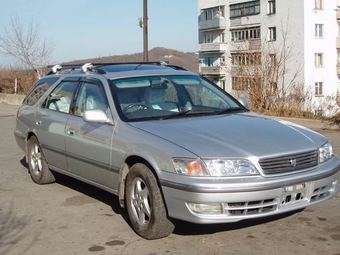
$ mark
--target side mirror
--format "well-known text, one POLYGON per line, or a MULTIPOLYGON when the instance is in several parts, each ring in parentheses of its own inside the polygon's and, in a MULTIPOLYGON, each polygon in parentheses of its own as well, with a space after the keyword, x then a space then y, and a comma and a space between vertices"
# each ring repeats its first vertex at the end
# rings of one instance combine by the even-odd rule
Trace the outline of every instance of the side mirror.
POLYGON ((248 108, 248 101, 245 97, 241 97, 239 99, 238 97, 238 101, 245 107, 248 108))
POLYGON ((84 121, 88 122, 101 123, 111 124, 112 126, 112 122, 111 121, 103 110, 99 109, 94 109, 92 110, 85 110, 83 113, 83 117, 84 121))

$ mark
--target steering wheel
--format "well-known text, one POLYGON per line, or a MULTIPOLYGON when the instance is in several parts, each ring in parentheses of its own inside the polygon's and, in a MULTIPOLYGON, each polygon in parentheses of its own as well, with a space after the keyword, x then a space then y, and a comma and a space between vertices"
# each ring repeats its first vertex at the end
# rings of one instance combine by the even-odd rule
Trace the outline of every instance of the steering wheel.
POLYGON ((131 109, 135 107, 138 108, 134 111, 145 109, 151 109, 149 108, 151 107, 146 104, 141 102, 136 102, 138 103, 133 103, 127 106, 123 109, 123 113, 125 113, 129 111, 131 109))

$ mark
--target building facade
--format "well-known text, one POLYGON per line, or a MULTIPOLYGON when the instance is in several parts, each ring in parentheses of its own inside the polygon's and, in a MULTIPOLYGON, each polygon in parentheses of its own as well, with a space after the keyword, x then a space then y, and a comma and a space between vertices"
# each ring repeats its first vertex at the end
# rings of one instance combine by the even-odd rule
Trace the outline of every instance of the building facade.
POLYGON ((268 84, 275 90, 282 94, 291 93, 298 88, 305 96, 305 106, 316 114, 329 115, 339 111, 339 106, 336 102, 339 96, 340 86, 340 13, 337 0, 198 0, 199 14, 199 43, 200 73, 208 78, 225 90, 235 95, 240 93, 255 82, 258 77, 263 76, 257 81, 268 84))

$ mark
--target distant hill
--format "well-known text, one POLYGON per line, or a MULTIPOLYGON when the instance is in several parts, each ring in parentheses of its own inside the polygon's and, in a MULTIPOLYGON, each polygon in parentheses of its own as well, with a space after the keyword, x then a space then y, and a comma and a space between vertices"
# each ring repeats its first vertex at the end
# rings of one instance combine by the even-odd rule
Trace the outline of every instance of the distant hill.
MULTIPOLYGON (((157 47, 149 50, 148 57, 150 62, 155 61, 165 61, 173 65, 177 65, 185 68, 186 69, 197 73, 199 71, 198 64, 198 54, 193 52, 183 52, 175 50, 165 48, 161 47, 157 47)), ((132 62, 143 62, 143 53, 136 53, 134 54, 130 54, 104 57, 87 59, 77 60, 71 61, 63 64, 73 64, 89 62, 90 63, 99 63, 132 62)))

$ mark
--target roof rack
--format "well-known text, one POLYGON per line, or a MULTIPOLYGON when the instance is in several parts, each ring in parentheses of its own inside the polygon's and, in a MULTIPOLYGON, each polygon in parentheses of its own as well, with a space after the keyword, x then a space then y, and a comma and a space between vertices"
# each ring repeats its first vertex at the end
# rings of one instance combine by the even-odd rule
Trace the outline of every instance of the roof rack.
POLYGON ((62 65, 56 64, 58 65, 48 65, 47 67, 52 69, 45 75, 57 74, 64 73, 69 73, 76 70, 80 70, 80 68, 85 64, 60 64, 62 65))
POLYGON ((99 68, 102 67, 107 66, 128 65, 137 65, 130 70, 138 70, 141 66, 145 65, 149 65, 164 66, 172 68, 176 70, 182 70, 186 71, 186 69, 182 67, 174 65, 169 65, 167 62, 163 61, 155 61, 153 62, 124 62, 102 63, 86 63, 72 64, 48 65, 48 68, 51 68, 51 71, 46 74, 47 75, 55 74, 68 73, 76 71, 82 72, 93 71, 104 74, 106 71, 99 68))

